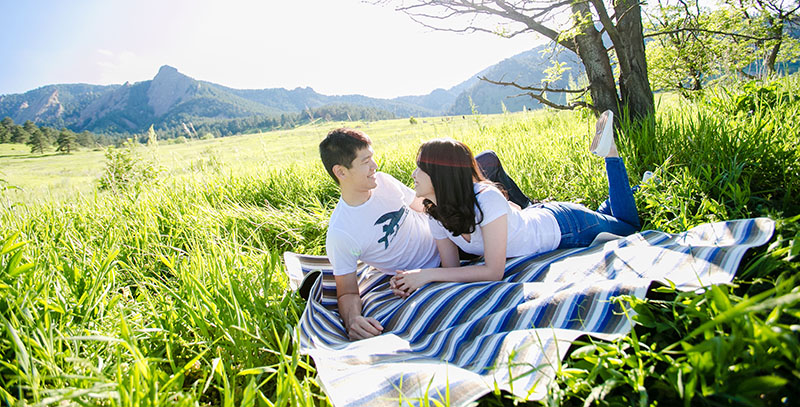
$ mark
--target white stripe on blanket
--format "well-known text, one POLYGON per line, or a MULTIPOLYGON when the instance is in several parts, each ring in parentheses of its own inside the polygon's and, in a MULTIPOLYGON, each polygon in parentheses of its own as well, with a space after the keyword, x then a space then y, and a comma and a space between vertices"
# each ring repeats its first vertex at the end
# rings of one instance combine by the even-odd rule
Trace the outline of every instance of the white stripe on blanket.
POLYGON ((573 341, 583 334, 610 341, 628 333, 632 322, 614 298, 623 294, 643 298, 654 281, 688 291, 699 290, 708 285, 730 283, 746 249, 766 243, 772 235, 775 223, 766 217, 701 225, 678 235, 647 231, 588 248, 572 249, 508 260, 504 280, 494 282, 429 284, 404 300, 394 296, 388 287, 389 277, 364 265, 359 266, 359 286, 364 304, 364 315, 376 318, 384 327, 383 335, 356 342, 348 341, 336 308, 335 282, 327 258, 284 253, 289 273, 295 286, 303 274, 315 269, 323 271, 323 277, 314 286, 298 327, 301 351, 312 356, 323 388, 335 406, 381 406, 418 405, 422 399, 437 400, 461 407, 498 388, 531 400, 542 399, 558 365, 573 341))

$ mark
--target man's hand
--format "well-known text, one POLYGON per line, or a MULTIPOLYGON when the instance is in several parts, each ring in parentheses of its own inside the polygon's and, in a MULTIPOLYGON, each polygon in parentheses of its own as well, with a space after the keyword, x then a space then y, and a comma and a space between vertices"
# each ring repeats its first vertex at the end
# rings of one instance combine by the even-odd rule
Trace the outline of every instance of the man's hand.
POLYGON ((404 298, 407 297, 419 288, 429 282, 427 273, 419 269, 399 271, 390 281, 390 285, 394 293, 404 298))
POLYGON ((351 340, 358 340, 380 335, 384 329, 375 318, 361 316, 362 304, 360 296, 355 272, 346 274, 335 276, 336 283, 339 312, 348 335, 351 340))
POLYGON ((364 317, 359 315, 351 319, 347 327, 348 336, 352 340, 359 340, 368 338, 382 334, 383 328, 375 318, 369 317, 364 317))

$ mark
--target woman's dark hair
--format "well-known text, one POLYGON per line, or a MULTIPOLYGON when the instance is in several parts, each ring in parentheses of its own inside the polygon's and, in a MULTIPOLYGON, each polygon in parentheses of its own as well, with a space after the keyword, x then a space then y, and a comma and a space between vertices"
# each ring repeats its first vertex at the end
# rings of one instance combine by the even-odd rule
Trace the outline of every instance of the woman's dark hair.
POLYGON ((423 201, 426 213, 438 221, 455 236, 474 232, 477 224, 483 219, 483 212, 478 204, 474 188, 474 181, 482 182, 486 181, 469 147, 454 139, 444 138, 431 140, 421 145, 417 157, 417 166, 430 177, 436 198, 435 205, 429 198, 423 201), (480 215, 476 220, 476 208, 480 215))

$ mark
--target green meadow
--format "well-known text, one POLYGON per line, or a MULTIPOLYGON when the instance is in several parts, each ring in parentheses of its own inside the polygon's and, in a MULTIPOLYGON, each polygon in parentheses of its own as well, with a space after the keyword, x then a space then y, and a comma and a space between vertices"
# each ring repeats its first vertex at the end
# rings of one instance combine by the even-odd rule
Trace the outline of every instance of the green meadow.
MULTIPOLYGON (((494 149, 525 193, 539 200, 568 200, 595 206, 606 197, 606 181, 602 161, 586 153, 595 118, 586 112, 540 111, 506 114, 361 123, 317 123, 292 130, 152 146, 129 146, 112 151, 82 151, 69 155, 31 155, 25 147, 0 145, 0 368, 0 403, 11 405, 86 405, 319 406, 330 405, 317 380, 313 360, 297 353, 294 329, 305 303, 287 288, 281 257, 284 250, 322 255, 327 220, 338 198, 337 188, 318 162, 316 147, 329 129, 345 125, 363 129, 372 137, 380 170, 410 184, 416 149, 421 141, 444 136, 464 140, 475 151, 494 149)), ((797 405, 800 392, 800 290, 797 273, 800 248, 800 84, 795 76, 774 83, 712 92, 694 103, 667 97, 659 104, 657 116, 645 125, 622 123, 619 144, 633 184, 649 169, 658 179, 643 186, 636 198, 645 229, 679 232, 705 222, 760 216, 775 218, 777 230, 769 245, 748 252, 733 283, 700 293, 684 293, 662 288, 647 299, 621 298, 636 314, 634 331, 616 342, 581 342, 563 362, 544 402, 519 401, 503 393, 489 394, 479 401, 481 406, 532 405, 797 405)))
MULTIPOLYGON (((163 143, 153 147, 143 146, 138 153, 142 157, 164 172, 162 179, 186 175, 202 175, 204 169, 210 166, 235 174, 268 168, 284 168, 290 165, 318 161, 317 145, 329 129, 344 126, 357 127, 369 133, 386 150, 405 144, 416 142, 432 135, 455 137, 479 127, 501 122, 506 119, 499 114, 479 117, 468 116, 464 117, 420 118, 414 126, 406 119, 387 120, 376 122, 333 122, 317 123, 294 129, 205 140, 194 140, 183 143, 163 143)), ((28 202, 47 197, 71 197, 73 193, 90 194, 94 192, 97 180, 101 177, 106 166, 104 149, 82 150, 68 155, 50 151, 43 154, 32 154, 28 145, 0 144, 0 178, 17 187, 15 200, 28 202)))

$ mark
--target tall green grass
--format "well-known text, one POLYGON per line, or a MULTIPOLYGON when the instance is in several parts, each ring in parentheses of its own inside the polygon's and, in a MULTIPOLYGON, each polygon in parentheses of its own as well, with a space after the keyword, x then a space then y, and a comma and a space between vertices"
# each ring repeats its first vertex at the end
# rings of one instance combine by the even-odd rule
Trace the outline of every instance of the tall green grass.
POLYGON ((10 405, 21 398, 33 403, 94 396, 112 404, 128 405, 207 402, 225 404, 238 403, 246 396, 268 400, 294 400, 298 394, 293 385, 312 389, 299 397, 313 397, 320 392, 310 373, 293 382, 294 371, 314 370, 292 349, 291 333, 303 305, 286 288, 280 254, 285 249, 319 252, 326 213, 317 200, 315 214, 308 177, 281 184, 295 189, 274 190, 281 195, 268 194, 269 179, 280 179, 279 172, 239 178, 218 175, 199 180, 168 183, 148 191, 120 190, 115 194, 100 194, 63 204, 18 206, 3 211, 4 230, 20 232, 24 240, 4 232, 8 252, 0 260, 0 268, 6 268, 2 284, 3 333, 10 340, 3 344, 2 395, 10 405))
POLYGON ((644 126, 623 125, 622 150, 633 173, 650 167, 656 171, 656 181, 645 184, 637 198, 647 227, 677 232, 704 222, 767 215, 777 220, 776 235, 769 247, 755 250, 745 258, 733 284, 713 287, 702 293, 680 293, 669 287, 655 288, 646 299, 620 298, 637 323, 629 336, 609 344, 588 339, 577 343, 549 393, 547 405, 775 405, 797 405, 800 388, 800 289, 798 283, 800 244, 800 200, 796 199, 800 181, 799 150, 800 98, 793 96, 799 88, 796 76, 783 82, 760 85, 774 90, 779 94, 768 103, 763 103, 764 94, 729 91, 715 94, 699 105, 663 108, 653 122, 644 126), (742 99, 752 99, 747 110, 740 109, 742 99))
MULTIPOLYGON (((231 164, 224 155, 204 150, 181 165, 159 173, 159 181, 73 194, 70 198, 20 202, 7 195, 0 206, 0 403, 138 405, 328 405, 317 380, 312 360, 298 354, 293 330, 305 303, 288 290, 280 255, 285 250, 322 255, 327 222, 339 191, 315 159, 294 159, 291 150, 268 158, 282 165, 263 165, 263 161, 231 164)), ((800 182, 798 146, 799 102, 792 96, 800 87, 792 77, 775 89, 780 96, 769 104, 736 102, 746 93, 732 90, 691 106, 662 106, 649 126, 621 125, 620 146, 633 183, 647 170, 655 171, 658 179, 643 186, 637 197, 645 227, 677 232, 708 221, 767 215, 779 221, 774 243, 747 256, 734 284, 701 293, 676 293, 668 287, 657 289, 648 300, 618 299, 637 314, 638 324, 630 336, 610 344, 586 340, 568 357, 549 393, 546 404, 651 405, 772 405, 794 400, 799 391, 797 254, 800 247, 797 194, 800 182)), ((412 125, 395 121, 363 128, 374 138, 380 169, 410 184, 417 146, 425 139, 446 136, 462 139, 476 151, 495 149, 523 190, 535 199, 579 201, 593 207, 605 198, 606 182, 602 161, 586 153, 594 118, 582 112, 542 112, 534 114, 482 116, 412 125)), ((322 138, 328 129, 320 127, 296 134, 304 146, 322 138)), ((484 397, 483 405, 510 405, 520 402, 501 394, 484 397)), ((285 144, 293 133, 279 134, 285 144)))

